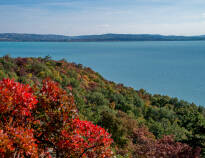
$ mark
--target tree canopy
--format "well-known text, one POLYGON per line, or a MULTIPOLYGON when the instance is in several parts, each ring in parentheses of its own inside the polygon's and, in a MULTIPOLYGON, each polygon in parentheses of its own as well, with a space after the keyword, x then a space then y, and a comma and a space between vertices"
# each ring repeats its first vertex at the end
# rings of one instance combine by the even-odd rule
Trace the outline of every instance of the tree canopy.
POLYGON ((0 152, 6 157, 12 156, 17 157, 20 155, 26 157, 30 157, 38 155, 45 156, 49 153, 59 157, 100 157, 103 152, 108 158, 113 156, 122 157, 159 157, 162 153, 164 157, 178 157, 195 158, 205 156, 205 108, 176 98, 156 94, 154 95, 147 92, 143 89, 138 90, 108 81, 99 74, 89 68, 85 67, 80 64, 70 63, 64 60, 57 61, 53 60, 49 57, 41 58, 13 58, 5 56, 0 59, 0 80, 2 80, 0 86, 0 152))

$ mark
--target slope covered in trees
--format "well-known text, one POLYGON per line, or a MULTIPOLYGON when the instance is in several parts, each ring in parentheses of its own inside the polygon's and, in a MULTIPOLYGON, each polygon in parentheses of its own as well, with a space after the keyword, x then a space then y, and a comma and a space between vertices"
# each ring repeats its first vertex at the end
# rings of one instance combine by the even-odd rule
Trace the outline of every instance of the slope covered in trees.
POLYGON ((23 41, 30 41, 30 42, 34 41, 38 41, 45 42, 45 41, 50 42, 82 42, 82 41, 86 42, 105 41, 203 41, 205 40, 205 36, 204 35, 198 36, 177 36, 171 35, 167 36, 163 35, 147 34, 111 34, 93 35, 89 35, 73 36, 55 35, 49 34, 51 35, 35 34, 29 34, 9 33, 0 33, 0 41, 14 41, 18 42, 23 41))
MULTIPOLYGON (((167 96, 156 95, 152 95, 142 89, 137 91, 132 88, 128 87, 105 80, 102 76, 90 69, 79 64, 69 63, 64 60, 58 61, 51 60, 49 57, 41 58, 12 58, 5 56, 0 59, 0 75, 1 85, 0 89, 1 118, 5 118, 0 123, 0 153, 8 150, 13 152, 6 154, 15 154, 22 147, 22 152, 31 145, 33 148, 33 153, 42 151, 47 148, 57 149, 59 158, 69 156, 77 157, 86 150, 92 154, 83 156, 98 157, 97 153, 107 153, 103 151, 109 151, 107 157, 112 157, 109 154, 113 153, 119 157, 180 157, 192 158, 200 156, 205 157, 205 109, 190 103, 167 96), (97 137, 101 135, 95 132, 102 127, 102 135, 108 140, 110 132, 113 143, 109 143, 99 147, 99 150, 89 150, 89 147, 95 146, 95 140, 89 139, 90 135, 86 135, 83 131, 88 130, 97 137), (17 86, 25 86, 21 84, 28 84, 31 88, 25 85, 27 92, 22 92, 14 93, 13 89, 9 91, 1 87, 10 81, 2 79, 9 78, 15 80, 11 82, 17 86), (26 99, 21 94, 22 100, 16 103, 14 99, 9 102, 5 102, 5 97, 14 97, 19 98, 18 93, 29 94, 26 99), (30 138, 26 145, 19 143, 19 140, 26 141, 24 137, 19 137, 17 133, 21 133, 29 136, 30 138), (80 133, 84 140, 77 140, 75 132, 80 133), (73 147, 82 152, 77 153, 71 150, 73 147), (70 140, 74 139, 79 143, 73 144, 70 140), (37 103, 34 98, 30 104, 31 96, 35 96, 37 103), (26 123, 25 119, 32 122, 31 126, 27 127, 31 123, 26 123), (13 144, 5 146, 12 139, 13 144), (37 144, 36 139, 43 142, 37 144), (67 125, 63 124, 65 120, 67 125), (68 115, 69 113, 69 117, 63 118, 68 115), (17 110, 22 112, 17 113, 17 110), (79 130, 74 130, 80 128, 79 130)), ((30 152, 25 154, 29 155, 30 152)))

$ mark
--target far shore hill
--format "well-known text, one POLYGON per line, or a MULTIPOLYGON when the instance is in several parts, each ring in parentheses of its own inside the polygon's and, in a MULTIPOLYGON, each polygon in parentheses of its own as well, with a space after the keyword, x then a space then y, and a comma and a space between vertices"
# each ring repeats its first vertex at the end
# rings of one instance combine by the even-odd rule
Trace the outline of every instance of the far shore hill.
POLYGON ((110 41, 200 41, 204 40, 205 42, 205 35, 193 36, 183 36, 167 35, 143 34, 112 34, 92 35, 71 36, 58 35, 50 34, 29 34, 11 33, 0 33, 0 42, 8 41, 15 42, 91 42, 110 41))

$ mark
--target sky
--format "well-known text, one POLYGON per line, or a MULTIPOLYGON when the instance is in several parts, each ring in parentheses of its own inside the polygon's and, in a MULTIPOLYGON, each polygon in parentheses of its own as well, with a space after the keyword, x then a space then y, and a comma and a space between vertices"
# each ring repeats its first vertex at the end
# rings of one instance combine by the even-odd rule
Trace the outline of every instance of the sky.
POLYGON ((175 35, 205 35, 205 0, 0 0, 0 33, 26 33, 49 34, 74 35, 79 35, 102 34, 108 33, 137 34, 152 34, 175 35))

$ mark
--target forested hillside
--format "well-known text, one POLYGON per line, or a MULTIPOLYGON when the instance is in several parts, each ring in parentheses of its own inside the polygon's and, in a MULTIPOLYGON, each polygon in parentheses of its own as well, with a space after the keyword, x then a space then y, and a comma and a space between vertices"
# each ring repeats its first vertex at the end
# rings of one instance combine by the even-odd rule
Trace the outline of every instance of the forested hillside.
POLYGON ((12 58, 8 56, 0 57, 0 80, 7 78, 13 79, 18 82, 29 85, 34 88, 42 87, 43 80, 48 78, 60 84, 61 88, 72 94, 74 97, 76 107, 80 119, 89 121, 102 127, 110 133, 114 142, 112 146, 113 153, 119 157, 131 157, 138 158, 153 157, 178 158, 198 158, 200 153, 201 157, 205 157, 205 108, 188 102, 167 96, 158 95, 158 94, 153 95, 142 89, 138 90, 108 81, 99 74, 95 72, 90 68, 85 67, 80 64, 70 63, 64 60, 57 61, 53 60, 49 57, 41 58, 12 58))
POLYGON ((198 36, 170 36, 150 34, 112 34, 92 35, 88 35, 74 36, 54 35, 50 34, 46 35, 42 34, 29 34, 9 33, 0 33, 0 41, 5 41, 24 42, 30 42, 34 41, 49 42, 87 42, 106 41, 203 41, 205 40, 205 36, 204 35, 198 36))

